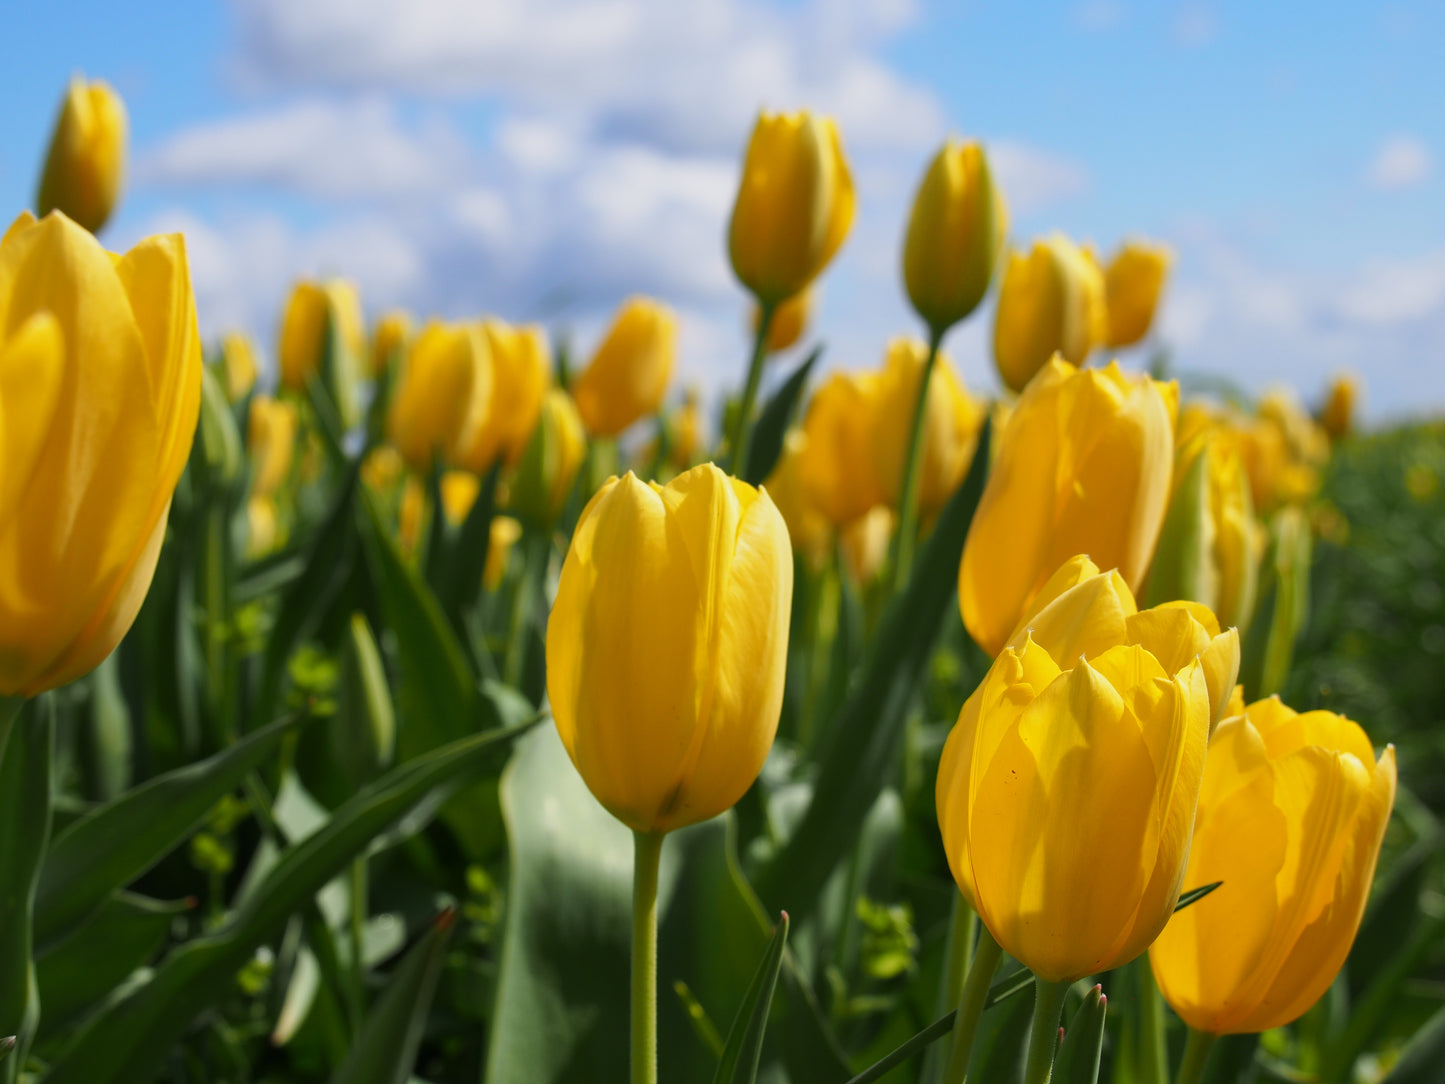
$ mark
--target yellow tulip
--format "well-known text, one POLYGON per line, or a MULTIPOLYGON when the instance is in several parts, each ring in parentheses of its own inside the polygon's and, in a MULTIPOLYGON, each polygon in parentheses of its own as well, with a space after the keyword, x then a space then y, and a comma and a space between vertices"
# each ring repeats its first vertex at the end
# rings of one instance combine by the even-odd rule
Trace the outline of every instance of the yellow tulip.
MULTIPOLYGON (((1180 631, 1186 609, 1136 611, 1133 595, 1117 572, 1101 573, 1084 557, 1065 565, 1040 595, 1040 605, 1014 635, 962 710, 942 753, 936 789, 937 814, 951 870, 961 890, 1000 946, 1048 982, 1069 981, 1120 966, 1142 953, 1166 925, 1182 889, 1212 710, 1205 667, 1180 631)), ((1225 637, 1237 665, 1238 637, 1225 637)))
POLYGON ((571 393, 588 432, 605 438, 618 435, 642 417, 656 413, 664 399, 675 363, 677 327, 675 316, 668 307, 648 298, 636 297, 625 302, 585 371, 577 379, 571 393))
POLYGON ((540 418, 512 480, 509 507, 519 517, 545 529, 550 528, 564 509, 587 451, 586 434, 576 406, 564 390, 552 387, 544 396, 540 418))
POLYGON ((995 315, 994 358, 1002 380, 1011 389, 1019 393, 1055 353, 1073 364, 1082 364, 1107 331, 1103 276, 1090 256, 1061 233, 1035 242, 1029 252, 1011 251, 1004 273, 995 315))
MULTIPOLYGON (((974 400, 956 374, 948 356, 940 352, 931 374, 923 419, 923 432, 919 464, 918 506, 925 515, 940 508, 959 485, 971 462, 985 414, 984 405, 974 400)), ((917 339, 896 338, 888 344, 885 365, 878 379, 872 436, 873 463, 879 491, 888 505, 896 509, 922 375, 927 360, 928 346, 917 339)))
POLYGON ((1393 746, 1377 759, 1366 733, 1354 722, 1324 710, 1298 714, 1272 697, 1221 723, 1210 744, 1185 882, 1191 886, 1223 881, 1212 894, 1174 917, 1149 951, 1153 973, 1166 1000, 1193 1029, 1215 1035, 1260 1032, 1284 1025, 1300 1017, 1326 992, 1349 953, 1367 901, 1381 842, 1396 793, 1396 766, 1393 746))
POLYGON ((184 240, 179 234, 148 237, 121 257, 106 252, 93 236, 59 212, 39 220, 21 214, 0 241, 0 439, 4 464, 0 476, 0 652, 0 696, 29 697, 84 675, 105 659, 128 630, 148 590, 165 533, 171 496, 188 458, 198 419, 203 364, 184 240))
POLYGON ((125 167, 128 121, 124 103, 108 84, 99 80, 88 83, 78 76, 70 82, 53 132, 37 198, 38 210, 43 215, 58 209, 90 232, 98 232, 110 217, 119 197, 125 167))
POLYGON ((1008 211, 1001 191, 994 183, 985 151, 977 142, 962 143, 950 138, 932 161, 915 195, 903 250, 903 277, 909 297, 917 313, 938 334, 967 316, 978 306, 989 288, 1008 229, 1008 211))
POLYGON ((888 558, 890 544, 896 527, 897 517, 889 507, 878 505, 843 529, 839 538, 844 558, 856 582, 861 585, 870 584, 881 572, 888 558))
POLYGON ((880 380, 877 374, 833 372, 813 396, 804 418, 803 429, 806 439, 799 465, 799 478, 805 498, 835 527, 845 526, 884 500, 871 457, 880 380))
POLYGON ((541 328, 534 326, 514 327, 490 318, 480 325, 491 358, 492 392, 486 414, 475 427, 460 455, 460 463, 478 474, 487 473, 499 456, 511 467, 519 460, 535 428, 550 381, 550 369, 546 339, 541 328))
POLYGON ((1349 435, 1353 431, 1355 409, 1359 391, 1358 380, 1351 374, 1340 374, 1332 381, 1320 417, 1320 423, 1331 440, 1338 441, 1349 435))
MULTIPOLYGON (((801 339, 810 322, 817 288, 810 286, 777 305, 769 327, 765 350, 770 354, 780 353, 789 349, 801 339)), ((761 310, 755 303, 752 308, 751 327, 755 335, 761 319, 761 310)))
POLYGON ((407 474, 403 487, 398 512, 398 539, 403 552, 410 555, 415 553, 420 540, 424 524, 429 513, 425 485, 416 474, 407 474))
POLYGON ((855 211, 855 195, 851 175, 834 121, 803 111, 790 114, 777 114, 761 112, 750 140, 729 228, 729 256, 737 277, 763 305, 777 305, 804 290, 833 258, 851 229, 855 211))
POLYGON ((786 526, 766 492, 729 477, 712 464, 702 464, 662 486, 640 482, 633 474, 609 480, 583 511, 564 563, 546 636, 547 691, 561 740, 591 792, 618 819, 638 832, 661 833, 710 818, 733 806, 755 779, 771 747, 779 719, 786 661, 793 568, 786 526))
POLYGON ((382 315, 373 329, 369 355, 369 376, 374 379, 379 378, 403 352, 413 329, 411 317, 405 311, 393 310, 382 315))
POLYGON ((322 374, 328 322, 340 340, 340 367, 331 377, 337 407, 348 424, 353 420, 355 409, 353 386, 356 372, 364 353, 364 324, 358 295, 354 286, 346 280, 332 280, 322 283, 302 281, 293 289, 282 319, 277 355, 282 387, 304 393, 311 378, 322 374))
POLYGON ((361 465, 361 480, 374 492, 384 495, 390 494, 402 477, 405 470, 405 464, 399 453, 389 445, 382 445, 370 451, 361 465))
POLYGON ((254 386, 258 370, 253 347, 248 337, 238 332, 231 332, 223 338, 221 346, 221 361, 226 397, 234 404, 244 398, 254 386))
POLYGON ((489 591, 494 591, 500 584, 505 573, 512 548, 521 536, 522 526, 515 518, 499 515, 492 518, 489 533, 489 544, 483 574, 483 585, 489 591))
POLYGON ((801 429, 793 428, 785 435, 782 453, 764 484, 786 524, 794 550, 815 567, 821 566, 827 558, 832 538, 832 530, 829 522, 810 498, 802 482, 803 464, 807 456, 807 436, 801 429))
POLYGON ((443 510, 449 524, 458 525, 465 521, 475 502, 480 490, 480 479, 470 471, 453 469, 443 473, 440 480, 440 488, 443 510))
POLYGON ((247 533, 245 552, 248 559, 257 559, 270 553, 277 548, 280 538, 277 507, 273 497, 266 494, 254 493, 248 498, 246 507, 247 533))
POLYGON ((411 343, 390 408, 388 420, 388 438, 412 469, 426 473, 438 455, 445 460, 454 457, 486 415, 492 392, 492 365, 485 340, 476 326, 430 322, 411 343))
POLYGON ((256 495, 269 497, 275 494, 290 475, 293 463, 298 425, 297 409, 293 403, 278 401, 264 394, 259 394, 250 401, 247 446, 253 465, 251 492, 256 495))
POLYGON ((1167 246, 1132 240, 1125 243, 1114 256, 1104 274, 1107 317, 1106 345, 1112 348, 1129 346, 1143 339, 1150 329, 1173 257, 1172 250, 1167 246))
POLYGON ((686 470, 694 464, 702 451, 704 443, 704 421, 696 392, 689 389, 681 406, 669 418, 669 459, 677 470, 686 470))
POLYGON ((1055 569, 1075 553, 1088 553, 1101 567, 1116 568, 1133 591, 1141 589, 1167 509, 1171 485, 1177 386, 1122 372, 1116 362, 1101 370, 1081 370, 1057 359, 1049 362, 1020 398, 999 439, 996 455, 965 545, 958 583, 964 624, 981 647, 996 655, 1055 569))

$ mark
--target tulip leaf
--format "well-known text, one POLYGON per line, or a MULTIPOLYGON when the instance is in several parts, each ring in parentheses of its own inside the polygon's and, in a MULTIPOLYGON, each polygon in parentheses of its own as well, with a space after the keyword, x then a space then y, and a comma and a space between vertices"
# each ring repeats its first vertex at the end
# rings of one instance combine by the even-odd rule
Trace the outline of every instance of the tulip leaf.
POLYGON ((1198 902, 1223 885, 1224 881, 1216 881, 1181 893, 1174 909, 1175 913, 1188 907, 1198 902))
POLYGON ((783 963, 789 924, 788 913, 783 912, 731 1027, 714 1079, 714 1084, 755 1084, 763 1041, 780 970, 783 963))
POLYGON ((850 1079, 846 1084, 869 1084, 880 1079, 887 1073, 921 1052, 931 1044, 951 1032, 957 1013, 954 1009, 913 1036, 876 1063, 850 1079))
POLYGON ((1414 1035, 1401 1054, 1400 1058, 1380 1084, 1437 1084, 1440 1078, 1441 1064, 1445 1059, 1445 1008, 1442 1008, 1414 1035))
POLYGON ((1107 1009, 1107 998, 1099 985, 1095 985, 1087 994, 1065 1028, 1063 1040, 1059 1047, 1053 1078, 1059 1084, 1097 1084, 1103 1047, 1107 1009))
POLYGON ((759 892, 768 905, 787 909, 799 923, 809 916, 832 870, 854 845, 865 817, 885 785, 893 778, 902 748, 906 718, 950 610, 956 614, 956 580, 963 547, 987 474, 990 424, 986 421, 979 435, 975 457, 965 480, 943 509, 920 554, 904 593, 894 598, 883 615, 851 693, 836 717, 826 723, 827 740, 820 754, 819 772, 810 804, 789 840, 760 874, 759 892))
POLYGON ((275 937, 291 914, 307 905, 318 891, 365 851, 372 840, 435 789, 481 769, 532 723, 462 739, 398 767, 377 782, 361 790, 328 818, 325 824, 299 844, 287 848, 255 888, 219 927, 173 951, 149 979, 109 1002, 53 1061, 44 1084, 119 1084, 152 1079, 169 1052, 197 1016, 232 992, 234 974, 260 945, 275 937))
POLYGON ((35 941, 42 952, 96 913, 113 894, 150 869, 197 829, 217 802, 236 788, 244 778, 274 756, 283 739, 298 723, 286 718, 257 731, 215 756, 157 777, 89 813, 56 835, 46 856, 36 896, 35 941))
POLYGON ((782 452, 786 432, 802 399, 809 374, 822 355, 825 346, 818 344, 765 405, 754 425, 743 477, 751 485, 759 485, 770 475, 782 452))
POLYGON ((1312 544, 1309 524, 1304 512, 1297 508, 1285 508, 1276 513, 1270 527, 1270 544, 1263 565, 1258 603, 1242 646, 1240 680, 1244 686, 1247 703, 1262 699, 1282 690, 1291 668, 1295 642, 1306 621, 1308 613, 1312 544))
POLYGON ((1031 988, 1034 982, 1034 975, 1026 968, 1022 968, 1013 974, 992 984, 984 1006, 986 1010, 1002 1003, 1031 988))
POLYGON ((453 630, 466 642, 466 615, 475 608, 482 593, 483 577, 490 547, 491 528, 496 509, 496 496, 502 465, 500 459, 483 477, 479 492, 449 549, 447 560, 438 581, 438 593, 453 630))
POLYGON ((394 972, 385 991, 368 1014, 360 1035, 332 1077, 332 1084, 406 1084, 410 1079, 455 920, 455 911, 447 909, 438 916, 428 931, 406 955, 394 972))

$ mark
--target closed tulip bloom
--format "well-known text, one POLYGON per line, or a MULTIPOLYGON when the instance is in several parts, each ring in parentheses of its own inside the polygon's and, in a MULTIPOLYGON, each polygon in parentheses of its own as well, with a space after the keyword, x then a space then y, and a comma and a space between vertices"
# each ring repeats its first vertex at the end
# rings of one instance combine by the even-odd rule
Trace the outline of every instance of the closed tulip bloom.
POLYGON ((794 427, 785 434, 782 452, 771 473, 765 481, 765 488, 785 521, 794 550, 813 566, 821 566, 826 559, 831 544, 832 529, 828 520, 815 505, 802 483, 803 464, 807 456, 807 437, 803 430, 794 427))
POLYGON ((413 470, 428 472, 436 455, 449 459, 486 414, 492 391, 492 368, 485 341, 475 326, 460 324, 451 325, 431 321, 410 345, 388 416, 388 438, 413 470))
POLYGON ((128 121, 124 103, 107 83, 74 78, 69 85, 51 140, 37 198, 38 209, 42 215, 58 209, 90 232, 97 232, 106 224, 119 198, 125 167, 128 121))
POLYGON ((1070 981, 1120 966, 1143 952, 1168 921, 1183 886, 1212 710, 1203 662, 1183 649, 1174 615, 1136 610, 1131 592, 1116 572, 1100 574, 1082 557, 1063 568, 1040 597, 1043 604, 1010 640, 960 714, 943 750, 936 788, 937 812, 949 865, 961 890, 999 944, 1046 982, 1070 981))
POLYGON ((682 405, 674 411, 668 421, 669 441, 668 455, 673 465, 679 470, 686 470, 696 462, 703 450, 705 423, 696 392, 690 389, 686 394, 682 405))
POLYGON ((1337 441, 1349 435, 1353 431, 1355 409, 1359 390, 1357 378, 1350 374, 1341 374, 1332 381, 1320 416, 1320 424, 1331 439, 1337 441))
POLYGON ((887 507, 880 504, 842 530, 839 539, 845 561, 856 582, 863 586, 873 582, 881 572, 888 558, 890 544, 896 529, 897 516, 887 507))
POLYGON ((474 430, 460 456, 460 462, 473 472, 486 473, 498 458, 514 466, 524 451, 537 423, 544 396, 550 384, 550 370, 546 340, 541 328, 534 326, 515 327, 490 318, 480 325, 491 358, 492 392, 486 414, 474 430))
POLYGON ((278 360, 281 386, 299 392, 304 392, 310 379, 321 373, 328 321, 332 324, 341 341, 344 371, 334 374, 334 379, 348 387, 363 356, 365 343, 364 326, 358 294, 350 282, 338 279, 320 283, 304 281, 297 284, 289 299, 283 316, 278 347, 278 360))
POLYGON ((1103 275, 1087 253, 1062 234, 1055 234, 1035 242, 1028 252, 1015 251, 1008 255, 995 315, 994 353, 997 369, 1006 386, 1019 393, 1055 353, 1075 365, 1082 364, 1107 331, 1103 275))
POLYGON ((249 409, 247 447, 252 463, 251 493, 263 496, 273 496, 289 477, 294 460, 298 423, 297 409, 293 403, 279 401, 263 394, 252 398, 249 409))
POLYGON ((1190 885, 1224 882, 1211 896, 1174 916, 1150 951, 1151 966, 1164 998, 1193 1029, 1217 1035, 1265 1031, 1297 1020, 1326 992, 1347 957, 1367 902, 1379 851, 1396 792, 1396 767, 1393 746, 1377 758, 1366 733, 1354 722, 1324 710, 1298 714, 1273 697, 1220 724, 1210 744, 1186 879, 1190 885))
POLYGON ((539 421, 512 479, 509 507, 517 516, 542 528, 550 528, 564 509, 587 451, 586 434, 579 413, 570 396, 561 388, 552 388, 545 394, 539 421))
POLYGON ((977 142, 962 143, 949 138, 930 165, 914 198, 903 251, 903 277, 912 306, 930 327, 939 333, 966 317, 978 306, 989 288, 1008 229, 1008 212, 1001 190, 995 185, 985 152, 977 142))
MULTIPOLYGON (((776 307, 768 331, 766 349, 769 354, 782 353, 800 341, 810 322, 817 287, 810 287, 780 303, 776 307)), ((751 326, 755 334, 761 318, 761 311, 755 304, 752 309, 751 326)))
POLYGON ((589 433, 605 437, 617 436, 641 418, 656 413, 666 393, 675 363, 677 328, 675 316, 669 308, 649 298, 635 297, 625 302, 585 370, 575 382, 572 393, 578 411, 589 433))
POLYGON ((221 358, 222 376, 227 398, 232 403, 238 402, 246 396, 254 386, 258 370, 253 347, 248 337, 238 332, 231 332, 222 339, 221 358))
POLYGON ((489 531, 489 544, 483 574, 483 585, 489 591, 494 590, 499 586, 505 573, 512 548, 522 535, 522 525, 513 517, 497 515, 492 518, 489 531))
POLYGON ((412 321, 410 315, 400 310, 393 310, 382 315, 373 329, 368 360, 369 377, 377 379, 401 356, 406 344, 412 333, 412 321))
MULTIPOLYGON (((985 414, 983 405, 973 398, 956 374, 948 356, 941 351, 932 370, 922 423, 923 433, 919 464, 918 506, 925 515, 940 508, 960 483, 971 462, 985 414)), ((872 437, 873 460, 879 489, 888 505, 896 510, 920 382, 927 361, 928 347, 920 340, 897 338, 888 343, 886 363, 879 377, 872 437)))
POLYGON ((801 486, 808 500, 835 528, 847 525, 883 501, 872 451, 880 380, 878 374, 833 372, 813 396, 804 418, 803 431, 807 439, 799 464, 801 486))
POLYGON ((1144 241, 1129 240, 1121 247, 1110 262, 1104 274, 1107 316, 1107 333, 1104 345, 1114 348, 1129 346, 1143 339, 1151 327, 1173 258, 1172 250, 1168 246, 1152 244, 1144 241))
POLYGON ((768 495, 703 463, 664 486, 644 483, 631 474, 610 480, 589 503, 578 525, 562 569, 546 640, 547 687, 561 741, 593 795, 616 817, 637 832, 662 833, 713 817, 733 806, 756 778, 773 742, 780 714, 794 570, 786 527, 768 495))
POLYGON ((963 621, 974 638, 989 654, 997 654, 1054 570, 1075 553, 1088 553, 1101 567, 1116 568, 1132 591, 1141 590, 1159 536, 1171 490, 1177 386, 1122 372, 1116 362, 1100 370, 1083 370, 1057 360, 1049 362, 1019 400, 1000 437, 988 479, 965 544, 958 583, 963 621))
POLYGON ((737 277, 763 305, 777 305, 804 290, 833 258, 849 232, 855 214, 855 192, 838 131, 832 119, 801 111, 789 114, 761 113, 751 136, 729 228, 729 256, 737 277))
POLYGON ((148 590, 165 532, 171 496, 189 455, 198 420, 203 365, 184 241, 179 234, 150 237, 119 257, 106 252, 91 234, 57 212, 39 221, 22 214, 0 241, 0 442, 4 463, 0 476, 0 629, 0 696, 30 697, 86 674, 107 657, 129 628, 148 590))

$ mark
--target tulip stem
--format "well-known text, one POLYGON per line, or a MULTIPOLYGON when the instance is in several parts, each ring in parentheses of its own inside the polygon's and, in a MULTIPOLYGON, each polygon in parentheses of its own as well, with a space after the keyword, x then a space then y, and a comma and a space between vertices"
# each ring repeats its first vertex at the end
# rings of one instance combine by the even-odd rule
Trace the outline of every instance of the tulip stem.
POLYGON ((897 594, 908 581, 917 539, 919 513, 918 509, 924 422, 931 376, 937 361, 944 330, 935 328, 930 330, 928 354, 923 368, 915 403, 909 435, 909 440, 899 492, 898 523, 892 573, 892 593, 897 594))
POLYGON ((1051 1077, 1065 995, 1071 985, 1068 981, 1050 982, 1035 977, 1035 1002, 1023 1084, 1049 1084, 1051 1077))
POLYGON ((725 472, 741 478, 747 470, 747 461, 751 432, 751 417, 759 388, 766 355, 766 345, 770 329, 777 307, 777 302, 760 302, 758 324, 744 392, 734 419, 728 443, 728 458, 725 472))
POLYGON ((368 880, 367 859, 364 854, 353 861, 350 873, 350 915, 349 930, 353 984, 351 992, 352 1002, 353 1035, 359 1035, 364 1025, 366 1002, 366 972, 364 960, 364 933, 368 912, 368 880))
POLYGON ((1165 1032, 1166 1025, 1163 999, 1154 980, 1147 957, 1141 957, 1133 962, 1140 1015, 1138 1066, 1141 1084, 1168 1084, 1168 1056, 1165 1032))
POLYGON ((961 989, 948 1057, 941 1084, 961 1084, 965 1080, 977 1026, 985 1004, 992 978, 1002 956, 1002 949, 986 927, 981 927, 977 946, 961 989))
POLYGON ((631 974, 631 1084, 658 1084, 656 1011, 657 901, 658 879, 663 834, 634 831, 634 885, 631 974))
POLYGON ((10 697, 0 696, 0 761, 3 761, 3 755, 15 722, 27 702, 24 697, 10 697))
POLYGON ((1218 1036, 1189 1027, 1183 1057, 1175 1084, 1197 1084, 1203 1077, 1203 1072, 1209 1056, 1218 1036))
MULTIPOLYGON (((946 946, 945 967, 937 997, 937 1011, 940 1016, 959 1005, 964 978, 970 970, 978 927, 977 915, 960 891, 954 895, 946 946)), ((931 1084, 938 1080, 946 1050, 937 1045, 930 1048, 923 1079, 931 1084)))

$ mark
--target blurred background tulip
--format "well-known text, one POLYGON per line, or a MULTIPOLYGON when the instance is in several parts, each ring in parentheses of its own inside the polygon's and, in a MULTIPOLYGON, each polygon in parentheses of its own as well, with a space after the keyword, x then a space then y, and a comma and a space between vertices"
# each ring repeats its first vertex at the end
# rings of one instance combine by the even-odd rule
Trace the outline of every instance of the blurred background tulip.
POLYGON ((802 491, 808 501, 836 528, 847 525, 883 500, 873 456, 873 439, 881 383, 878 374, 835 372, 829 375, 810 401, 803 422, 804 438, 798 468, 802 491))
POLYGON ((323 381, 344 426, 348 426, 356 420, 357 406, 355 384, 365 347, 364 323, 358 293, 350 282, 338 279, 319 283, 304 280, 294 287, 282 317, 277 355, 281 387, 304 395, 313 376, 323 381))
POLYGON ((299 419, 295 405, 261 394, 252 398, 249 409, 247 448, 252 464, 251 492, 258 495, 273 496, 290 476, 294 461, 299 419))
POLYGON ((406 344, 412 334, 413 328, 410 315, 402 310, 392 310, 383 314, 373 327, 368 356, 368 375, 374 380, 379 378, 396 364, 404 354, 406 344))
POLYGON ((1011 251, 1005 266, 996 309, 993 345, 996 367, 1006 387, 1021 393, 1030 380, 1056 354, 1075 365, 1082 364, 1106 335, 1107 323, 1103 277, 1093 259, 1066 236, 1056 233, 1035 242, 1027 252, 1011 251))
POLYGON ((126 166, 128 119, 124 103, 107 82, 76 77, 71 80, 54 127, 36 202, 41 216, 58 209, 91 233, 99 232, 110 217, 119 199, 126 166))
POLYGON ((1103 341, 1109 348, 1121 348, 1137 343, 1147 335, 1153 323, 1173 257, 1172 251, 1166 246, 1139 240, 1131 240, 1124 243, 1112 258, 1104 273, 1107 320, 1107 332, 1103 341))
POLYGON ((566 391, 553 387, 544 395, 539 421, 512 479, 508 508, 520 518, 544 529, 551 527, 565 507, 587 452, 586 433, 577 408, 566 391))
POLYGON ((469 437, 459 452, 459 462, 478 474, 484 474, 499 459, 511 466, 519 460, 535 428, 551 376, 546 338, 541 328, 535 326, 513 327, 494 318, 481 323, 481 332, 486 341, 492 376, 491 394, 484 415, 471 429, 469 437))
POLYGON ((813 566, 821 565, 826 560, 833 532, 831 523, 812 500, 803 482, 804 462, 807 457, 807 435, 803 430, 794 428, 785 435, 783 448, 776 465, 764 483, 764 487, 785 521, 794 550, 813 566))
POLYGON ((1353 374, 1337 375, 1330 384, 1319 418, 1319 423, 1332 441, 1339 441, 1350 435, 1354 428, 1356 405, 1359 395, 1359 382, 1353 374))
MULTIPOLYGON (((766 341, 766 352, 772 354, 784 352, 799 342, 809 327, 818 287, 813 284, 777 305, 769 325, 766 341)), ((755 303, 751 310, 751 329, 755 335, 760 328, 761 310, 755 303)))
POLYGON ((705 445, 705 422, 696 389, 689 389, 685 394, 683 403, 668 417, 668 456, 675 470, 684 471, 696 463, 705 445))
POLYGON ((450 462, 486 418, 493 391, 493 367, 485 339, 476 325, 449 324, 433 321, 424 328, 410 344, 390 407, 388 438, 413 470, 426 473, 437 458, 450 462))
POLYGON ((671 309, 653 300, 636 296, 623 304, 588 365, 572 386, 572 396, 587 431, 595 436, 615 437, 643 417, 656 413, 666 395, 676 358, 677 322, 671 309))

